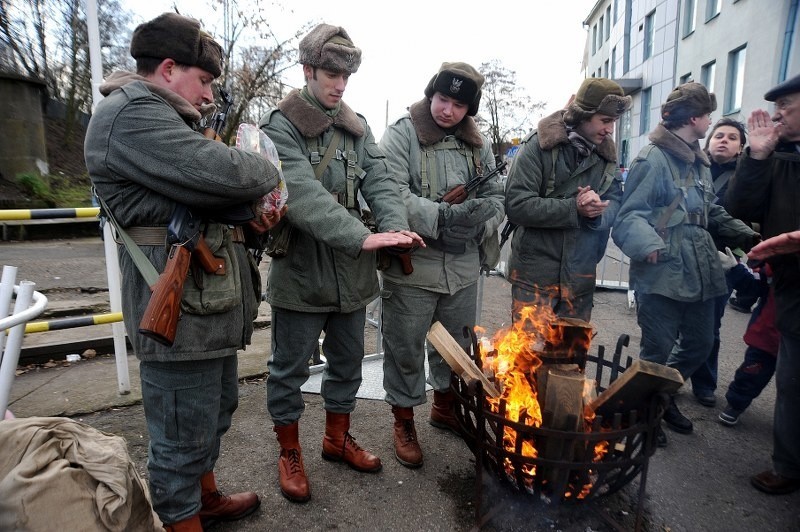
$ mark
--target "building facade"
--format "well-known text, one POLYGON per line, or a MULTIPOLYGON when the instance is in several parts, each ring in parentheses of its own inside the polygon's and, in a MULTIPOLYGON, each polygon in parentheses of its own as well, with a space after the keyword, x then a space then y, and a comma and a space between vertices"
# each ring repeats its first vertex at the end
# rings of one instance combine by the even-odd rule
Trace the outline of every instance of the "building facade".
POLYGON ((702 83, 717 95, 718 108, 713 114, 714 121, 725 116, 744 121, 753 109, 767 107, 762 95, 772 86, 800 73, 800 0, 631 0, 598 0, 583 23, 588 32, 584 73, 587 77, 607 77, 616 80, 634 100, 631 110, 620 119, 616 134, 621 164, 627 167, 640 149, 648 143, 647 135, 660 121, 660 107, 673 87, 690 80, 702 83))

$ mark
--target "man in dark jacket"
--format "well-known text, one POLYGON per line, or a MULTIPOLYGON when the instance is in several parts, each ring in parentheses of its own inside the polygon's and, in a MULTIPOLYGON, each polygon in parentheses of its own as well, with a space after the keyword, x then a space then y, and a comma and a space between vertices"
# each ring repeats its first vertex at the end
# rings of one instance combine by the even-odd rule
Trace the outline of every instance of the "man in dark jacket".
POLYGON ((761 232, 771 240, 764 243, 768 250, 776 241, 775 248, 781 253, 770 256, 768 260, 773 272, 777 327, 781 335, 776 371, 776 397, 773 432, 773 469, 751 477, 751 482, 757 489, 770 494, 784 494, 800 489, 800 252, 790 244, 797 236, 800 225, 800 112, 800 74, 768 91, 764 96, 767 101, 775 102, 775 112, 772 117, 764 110, 755 110, 748 120, 750 144, 741 158, 728 192, 728 205, 732 214, 748 221, 761 224, 761 232))
POLYGON ((322 378, 322 393, 327 418, 321 452, 326 460, 341 461, 358 471, 374 473, 381 469, 381 459, 360 447, 350 433, 350 414, 355 408, 364 354, 364 330, 367 306, 379 293, 375 251, 383 247, 425 245, 417 234, 408 230, 406 211, 397 184, 363 116, 357 114, 341 100, 351 74, 357 72, 362 54, 342 27, 320 24, 304 37, 299 48, 306 86, 291 92, 260 120, 261 129, 273 140, 278 151, 289 194, 286 222, 291 232, 285 256, 273 258, 269 271, 267 299, 272 309, 272 352, 268 362, 267 404, 281 450, 279 460, 279 481, 282 494, 292 502, 306 502, 312 497, 299 446, 299 421, 304 409, 301 387, 309 377, 308 362, 324 330, 322 349, 327 360, 322 378), (362 221, 361 197, 367 205, 380 233, 372 233, 362 221))
POLYGON ((213 469, 220 451, 221 436, 228 430, 238 401, 237 350, 249 345, 261 296, 257 268, 243 241, 247 227, 220 221, 239 206, 252 217, 251 206, 278 184, 278 170, 261 155, 232 148, 203 136, 194 127, 213 100, 212 83, 221 72, 222 48, 201 28, 198 21, 172 13, 166 13, 136 28, 129 49, 137 64, 137 73, 115 72, 99 90, 107 97, 97 105, 85 138, 85 159, 95 190, 118 225, 136 242, 130 247, 120 246, 124 322, 140 365, 142 396, 150 440, 148 468, 153 506, 168 530, 202 530, 201 521, 238 519, 253 512, 260 504, 255 492, 224 497, 217 490, 213 469), (179 203, 188 207, 201 220, 205 241, 214 254, 225 261, 225 275, 205 274, 200 268, 186 277, 181 304, 182 314, 172 346, 162 345, 136 332, 152 294, 144 275, 150 270, 164 271, 169 249, 165 245, 167 227, 179 203))
MULTIPOLYGON (((620 210, 612 232, 613 240, 631 260, 629 278, 636 295, 638 323, 642 333, 640 359, 675 367, 686 380, 707 358, 714 343, 713 327, 715 298, 727 293, 725 276, 712 233, 724 245, 749 249, 756 233, 743 222, 733 218, 721 206, 714 203, 715 195, 709 170, 710 162, 698 143, 711 124, 710 114, 716 107, 716 99, 701 84, 690 82, 673 89, 661 109, 662 121, 649 136, 651 144, 643 148, 631 165, 620 210)), ((668 427, 680 433, 689 433, 694 429, 691 421, 681 414, 673 399, 663 418, 668 427)), ((666 435, 659 431, 659 445, 666 445, 666 435)))
POLYGON ((557 316, 574 317, 588 321, 591 317, 597 265, 604 256, 610 228, 616 216, 622 194, 621 181, 613 138, 614 125, 620 115, 630 108, 631 100, 614 81, 603 78, 589 78, 584 81, 567 108, 541 120, 537 129, 526 138, 515 158, 507 179, 505 207, 509 222, 518 226, 514 233, 509 268, 515 319, 521 307, 535 304, 550 305, 557 316))

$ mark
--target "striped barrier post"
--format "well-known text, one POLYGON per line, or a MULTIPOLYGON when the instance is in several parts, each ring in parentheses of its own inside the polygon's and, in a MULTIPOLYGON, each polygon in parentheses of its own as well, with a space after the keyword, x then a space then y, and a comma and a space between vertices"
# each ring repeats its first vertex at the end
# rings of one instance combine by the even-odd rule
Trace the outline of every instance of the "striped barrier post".
POLYGON ((27 323, 25 327, 25 334, 39 333, 80 327, 115 323, 123 321, 123 316, 121 312, 106 313, 75 317, 63 318, 27 323))

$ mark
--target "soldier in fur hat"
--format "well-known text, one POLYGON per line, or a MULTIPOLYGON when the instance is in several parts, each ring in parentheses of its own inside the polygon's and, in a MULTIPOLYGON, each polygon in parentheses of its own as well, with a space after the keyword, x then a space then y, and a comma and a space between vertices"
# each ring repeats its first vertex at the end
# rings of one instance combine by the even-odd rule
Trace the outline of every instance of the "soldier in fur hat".
MULTIPOLYGON (((256 225, 232 225, 215 222, 231 205, 249 206, 278 185, 278 170, 261 155, 230 147, 201 135, 194 127, 213 102, 212 83, 221 72, 222 48, 195 20, 173 13, 166 13, 135 28, 129 51, 136 60, 137 72, 114 72, 99 89, 106 98, 98 104, 85 136, 85 157, 91 180, 107 211, 136 244, 120 248, 124 324, 140 364, 142 397, 150 440, 148 471, 153 507, 168 530, 201 531, 204 522, 239 519, 255 511, 261 502, 254 492, 224 496, 218 491, 213 470, 220 450, 221 438, 229 428, 237 403, 237 350, 250 343, 261 294, 251 280, 258 277, 243 240, 256 225), (215 255, 226 258, 227 272, 223 275, 206 275, 199 270, 184 280, 181 317, 173 344, 168 347, 136 332, 152 294, 140 264, 149 261, 159 273, 164 270, 170 248, 164 246, 168 225, 179 204, 189 207, 201 219, 207 244, 215 255), (145 256, 142 261, 135 260, 137 250, 145 256)), ((262 218, 261 232, 279 219, 279 214, 270 221, 262 218)))
POLYGON ((396 181, 375 141, 364 117, 354 112, 342 99, 350 77, 361 65, 361 50, 356 47, 343 27, 320 23, 300 42, 300 58, 306 83, 302 89, 292 91, 260 120, 260 127, 274 142, 281 158, 289 196, 284 230, 291 231, 285 256, 273 258, 268 277, 267 298, 272 310, 272 352, 268 363, 267 404, 280 447, 279 482, 282 495, 294 502, 306 502, 312 497, 299 443, 299 421, 304 408, 301 387, 309 375, 308 365, 309 355, 317 350, 321 332, 325 332, 322 348, 327 360, 322 383, 326 423, 321 452, 326 460, 341 461, 359 471, 373 473, 382 469, 380 458, 360 447, 350 433, 350 417, 361 381, 366 306, 379 295, 376 267, 376 250, 389 246, 425 245, 419 236, 409 230, 406 213, 396 181), (373 233, 362 221, 362 201, 368 207, 379 232, 373 233))
MULTIPOLYGON (((487 181, 460 204, 449 204, 441 198, 452 188, 464 184, 478 174, 490 172, 495 166, 490 142, 479 131, 473 117, 478 111, 484 77, 468 63, 446 61, 424 89, 424 98, 410 106, 409 113, 389 126, 381 139, 381 146, 403 192, 411 228, 426 238, 429 246, 410 253, 411 272, 394 259, 383 273, 384 289, 383 305, 384 377, 386 400, 391 406, 395 421, 393 434, 396 459, 408 468, 422 466, 423 456, 416 436, 413 407, 426 403, 425 336, 434 321, 440 321, 467 351, 470 343, 462 333, 464 326, 472 328, 475 324, 478 279, 483 259, 488 269, 495 265, 499 252, 492 261, 480 252, 493 244, 497 251, 497 229, 504 215, 502 186, 496 178, 487 181)), ((450 390, 451 367, 430 346, 427 351, 433 396, 429 422, 434 426, 460 433, 453 411, 453 394, 450 390)))
POLYGON ((776 373, 776 393, 773 438, 772 469, 751 477, 751 485, 763 492, 774 495, 786 494, 800 489, 800 345, 800 229, 800 212, 797 199, 800 189, 800 74, 770 89, 763 98, 776 104, 772 116, 764 109, 755 110, 748 119, 750 146, 745 150, 728 191, 728 204, 732 214, 759 224, 767 240, 752 251, 756 258, 766 258, 773 270, 777 326, 781 336, 776 373))
MULTIPOLYGON (((651 143, 643 148, 631 165, 626 182, 624 196, 612 234, 614 241, 631 260, 629 276, 631 287, 636 293, 638 322, 642 333, 640 358, 676 368, 686 381, 707 359, 714 343, 715 300, 727 292, 725 273, 714 240, 724 247, 750 249, 758 235, 743 222, 730 216, 721 205, 716 204, 708 157, 699 144, 711 124, 710 113, 716 109, 716 98, 700 83, 688 82, 671 91, 661 109, 661 122, 649 136, 651 143)), ((692 422, 680 413, 673 397, 663 419, 668 427, 679 433, 691 433, 693 428, 692 422)), ((666 435, 660 430, 657 443, 661 446, 667 445, 666 435)))
POLYGON ((520 309, 530 305, 550 305, 557 316, 574 317, 588 321, 591 316, 597 264, 604 256, 610 228, 616 215, 622 194, 622 184, 613 135, 615 122, 631 106, 631 100, 616 82, 604 78, 587 78, 565 108, 539 121, 538 127, 524 139, 509 173, 506 189, 506 211, 509 222, 516 225, 508 267, 515 319, 519 319, 520 309))

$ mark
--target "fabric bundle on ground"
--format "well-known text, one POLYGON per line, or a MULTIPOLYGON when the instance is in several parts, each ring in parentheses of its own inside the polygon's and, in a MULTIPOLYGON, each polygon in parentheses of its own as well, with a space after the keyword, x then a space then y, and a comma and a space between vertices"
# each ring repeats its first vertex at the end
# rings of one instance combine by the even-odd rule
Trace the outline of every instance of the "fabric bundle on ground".
POLYGON ((139 531, 162 530, 152 511, 146 484, 137 473, 131 461, 123 438, 99 431, 85 424, 67 418, 53 417, 35 417, 0 421, 0 530, 134 530, 139 531))

